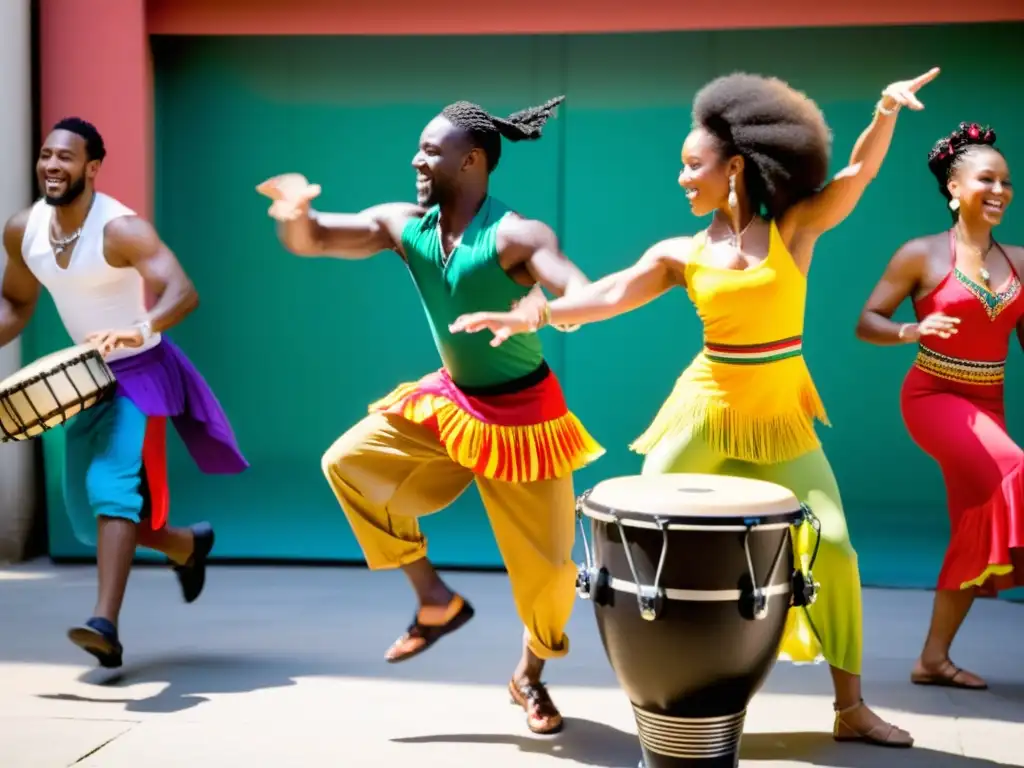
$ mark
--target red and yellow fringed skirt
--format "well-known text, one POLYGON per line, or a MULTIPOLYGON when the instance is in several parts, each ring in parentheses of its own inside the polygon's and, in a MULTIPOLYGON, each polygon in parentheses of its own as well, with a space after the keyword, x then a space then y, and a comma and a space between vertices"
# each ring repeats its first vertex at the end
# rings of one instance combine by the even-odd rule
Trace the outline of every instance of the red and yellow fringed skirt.
POLYGON ((413 383, 403 383, 384 398, 370 405, 369 410, 393 413, 434 430, 454 462, 486 478, 510 482, 529 482, 559 478, 578 470, 601 456, 605 451, 589 434, 575 415, 568 410, 560 384, 554 374, 549 372, 540 382, 510 394, 471 396, 460 390, 445 370, 441 369, 413 383))

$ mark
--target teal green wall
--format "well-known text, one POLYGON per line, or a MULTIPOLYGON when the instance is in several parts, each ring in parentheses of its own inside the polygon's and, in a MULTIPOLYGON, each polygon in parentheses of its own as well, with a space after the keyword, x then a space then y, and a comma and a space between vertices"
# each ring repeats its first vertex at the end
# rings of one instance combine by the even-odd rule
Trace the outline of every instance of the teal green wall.
MULTIPOLYGON (((321 452, 391 386, 437 368, 438 361, 412 285, 398 258, 386 255, 361 263, 300 260, 280 248, 254 185, 274 173, 299 170, 323 186, 322 209, 351 210, 413 195, 411 160, 421 126, 447 102, 466 97, 502 114, 565 92, 567 102, 539 144, 508 145, 493 190, 521 211, 554 224, 566 250, 592 278, 627 265, 658 238, 699 229, 675 181, 693 93, 712 77, 738 69, 780 75, 820 103, 835 132, 835 169, 841 167, 885 83, 941 64, 945 73, 923 93, 924 113, 903 115, 887 164, 850 220, 820 241, 811 279, 805 350, 835 427, 821 433, 840 482, 866 583, 911 586, 932 585, 948 532, 940 474, 906 437, 898 409, 898 391, 914 350, 869 348, 852 336, 858 312, 891 253, 905 238, 946 227, 949 220, 924 163, 931 142, 962 119, 992 122, 1001 132, 1011 163, 1023 161, 1011 132, 1024 116, 1013 77, 1024 68, 1023 25, 550 37, 354 38, 162 38, 154 40, 156 70, 157 224, 201 290, 202 306, 173 336, 207 376, 230 414, 253 468, 240 478, 202 477, 176 444, 171 469, 176 520, 212 519, 220 526, 219 555, 236 557, 360 559, 357 547, 318 468, 321 452)), ((608 450, 607 457, 578 475, 579 491, 607 476, 635 473, 641 461, 625 447, 647 424, 677 376, 700 347, 701 331, 684 293, 677 292, 627 317, 565 335, 544 331, 548 352, 573 408, 608 450)), ((452 508, 425 522, 438 563, 495 565, 500 562, 476 494, 472 490, 452 508)), ((30 333, 30 355, 67 343, 48 306, 30 333)), ((49 494, 54 555, 86 554, 69 536, 57 493, 49 494)), ((60 433, 46 442, 51 491, 59 490, 60 433)), ((1024 218, 1012 212, 1000 233, 1004 241, 1024 242, 1024 218)), ((1024 434, 1021 408, 1010 400, 1011 430, 1024 434)), ((1008 372, 1012 383, 1022 374, 1015 352, 1008 372)))

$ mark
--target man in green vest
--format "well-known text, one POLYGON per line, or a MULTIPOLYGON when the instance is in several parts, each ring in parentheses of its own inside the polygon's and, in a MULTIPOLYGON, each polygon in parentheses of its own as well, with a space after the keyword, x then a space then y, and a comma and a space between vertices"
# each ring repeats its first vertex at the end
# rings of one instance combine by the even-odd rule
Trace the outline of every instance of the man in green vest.
MULTIPOLYGON (((509 683, 509 695, 526 711, 529 730, 543 735, 561 730, 563 721, 540 678, 546 660, 566 655, 570 645, 564 631, 575 600, 573 472, 604 453, 566 405, 559 382, 546 363, 537 334, 515 335, 497 346, 482 335, 450 333, 449 324, 464 313, 504 309, 539 296, 540 286, 558 296, 589 281, 564 255, 550 226, 521 216, 488 193, 489 178, 500 160, 502 141, 536 140, 563 96, 501 119, 466 101, 449 105, 423 129, 412 164, 416 172, 417 204, 387 203, 352 214, 322 213, 309 207, 321 188, 295 173, 264 181, 257 190, 274 200, 269 211, 284 246, 295 255, 363 259, 389 249, 404 259, 418 291, 444 367, 414 383, 405 383, 369 408, 369 415, 340 437, 323 457, 322 468, 349 520, 371 569, 402 568, 419 598, 418 609, 407 631, 387 650, 386 661, 399 662, 419 654, 473 617, 473 607, 442 580, 427 558, 427 546, 416 519, 447 507, 475 480, 507 569, 518 613, 525 626, 523 656, 509 683)), ((537 328, 544 324, 543 312, 537 311, 537 328)))

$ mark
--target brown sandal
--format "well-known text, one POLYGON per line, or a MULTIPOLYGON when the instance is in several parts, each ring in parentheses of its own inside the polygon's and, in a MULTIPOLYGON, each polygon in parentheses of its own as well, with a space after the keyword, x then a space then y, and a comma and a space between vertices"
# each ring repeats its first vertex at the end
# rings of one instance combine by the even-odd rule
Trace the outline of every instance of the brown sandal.
POLYGON ((474 608, 459 595, 455 595, 447 606, 421 606, 404 634, 385 652, 385 660, 389 663, 398 663, 412 658, 424 652, 443 637, 464 626, 474 615, 474 608))
POLYGON ((911 674, 910 680, 915 685, 953 688, 969 690, 985 690, 989 687, 983 680, 980 685, 970 683, 958 678, 962 675, 972 674, 956 666, 951 660, 947 659, 939 671, 933 673, 925 672, 915 672, 911 674))
POLYGON ((909 748, 913 746, 914 741, 910 734, 891 724, 877 725, 865 732, 856 729, 847 722, 844 717, 866 706, 863 700, 852 706, 844 709, 834 708, 836 713, 833 734, 834 740, 838 742, 859 742, 879 746, 894 748, 909 748))
POLYGON ((560 732, 564 726, 563 718, 551 698, 544 683, 518 683, 513 679, 509 684, 508 688, 512 704, 519 706, 527 713, 527 725, 530 731, 539 735, 550 735, 560 732))

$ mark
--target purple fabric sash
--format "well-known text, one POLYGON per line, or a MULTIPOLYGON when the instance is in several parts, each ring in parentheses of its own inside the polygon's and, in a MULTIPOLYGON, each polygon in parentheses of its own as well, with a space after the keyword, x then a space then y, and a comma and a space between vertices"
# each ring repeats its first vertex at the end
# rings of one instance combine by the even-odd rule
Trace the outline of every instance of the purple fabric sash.
POLYGON ((117 379, 117 394, 128 397, 146 416, 170 418, 191 456, 200 470, 207 474, 238 474, 250 466, 241 452, 227 417, 207 383, 181 350, 165 336, 157 346, 140 354, 107 363, 117 379))

